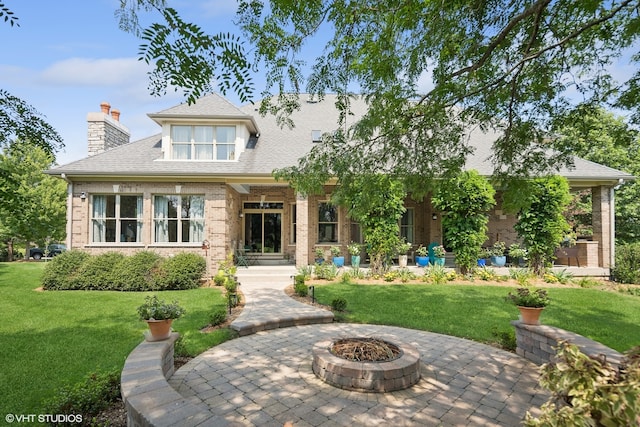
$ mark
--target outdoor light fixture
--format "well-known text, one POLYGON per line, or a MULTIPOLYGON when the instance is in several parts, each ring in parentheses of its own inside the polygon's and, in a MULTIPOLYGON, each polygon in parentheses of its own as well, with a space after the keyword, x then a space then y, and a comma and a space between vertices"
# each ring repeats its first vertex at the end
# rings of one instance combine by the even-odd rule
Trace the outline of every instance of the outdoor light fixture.
POLYGON ((438 218, 437 214, 433 213, 435 214, 432 214, 432 220, 437 220, 438 218))
POLYGON ((313 285, 309 285, 311 286, 308 286, 309 294, 310 292, 311 300, 312 304, 315 303, 315 287, 313 285))
POLYGON ((85 198, 87 197, 85 192, 82 192, 80 195, 80 199, 83 200, 87 199, 85 198))
POLYGON ((244 216, 243 212, 241 211, 239 214, 239 218, 243 218, 244 216))

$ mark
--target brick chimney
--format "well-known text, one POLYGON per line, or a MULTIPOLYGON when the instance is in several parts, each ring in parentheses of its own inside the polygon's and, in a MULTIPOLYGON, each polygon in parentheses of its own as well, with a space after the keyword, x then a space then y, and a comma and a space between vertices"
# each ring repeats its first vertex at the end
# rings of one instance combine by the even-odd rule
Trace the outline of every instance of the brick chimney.
POLYGON ((119 119, 120 115, 120 111, 116 109, 111 109, 109 102, 102 102, 100 105, 100 112, 91 112, 87 114, 88 130, 88 155, 91 156, 130 142, 130 133, 128 129, 120 123, 119 119))

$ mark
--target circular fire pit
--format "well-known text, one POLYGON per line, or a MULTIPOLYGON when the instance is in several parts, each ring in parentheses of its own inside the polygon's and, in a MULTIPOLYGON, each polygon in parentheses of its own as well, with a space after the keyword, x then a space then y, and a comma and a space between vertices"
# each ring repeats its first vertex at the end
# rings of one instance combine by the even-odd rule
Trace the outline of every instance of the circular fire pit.
POLYGON ((316 376, 326 382, 336 387, 349 390, 369 392, 389 392, 409 388, 420 380, 420 360, 418 351, 414 346, 407 344, 400 344, 376 338, 362 337, 354 337, 317 342, 312 349, 313 359, 312 369, 316 376))

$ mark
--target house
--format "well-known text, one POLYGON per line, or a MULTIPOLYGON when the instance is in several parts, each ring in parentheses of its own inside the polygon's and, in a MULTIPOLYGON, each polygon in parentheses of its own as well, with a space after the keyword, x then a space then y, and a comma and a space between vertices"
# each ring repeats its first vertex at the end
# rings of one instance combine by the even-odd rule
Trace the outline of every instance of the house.
MULTIPOLYGON (((309 98, 293 116, 294 128, 279 128, 272 116, 261 117, 253 105, 238 107, 215 93, 202 98, 192 105, 183 104, 149 115, 159 126, 159 134, 129 143, 129 131, 119 120, 120 112, 103 103, 100 112, 87 114, 89 157, 49 170, 68 182, 68 214, 67 244, 70 249, 81 249, 94 254, 114 250, 127 253, 150 249, 166 256, 185 250, 203 254, 212 270, 230 251, 243 250, 256 262, 294 260, 297 266, 313 263, 315 247, 340 246, 345 254, 348 242, 363 241, 359 225, 351 221, 344 210, 328 203, 331 186, 326 186, 326 195, 302 197, 285 183, 275 181, 271 174, 274 169, 293 165, 319 141, 322 133, 335 129, 338 115, 334 96, 329 95, 320 103, 309 98)), ((593 238, 579 243, 580 265, 607 268, 612 264, 614 247, 614 188, 622 181, 635 179, 631 175, 576 157, 575 168, 562 170, 573 189, 591 189, 593 201, 593 238)), ((402 236, 416 245, 442 241, 441 217, 427 198, 420 202, 407 198, 406 210, 400 225, 402 236)), ((487 161, 496 134, 474 130, 468 138, 476 150, 466 166, 488 176, 493 166, 487 161)), ((499 239, 511 243, 518 240, 513 228, 516 219, 501 210, 498 193, 498 204, 490 216, 488 245, 499 239)), ((366 106, 362 99, 353 102, 352 122, 364 113, 366 106)))

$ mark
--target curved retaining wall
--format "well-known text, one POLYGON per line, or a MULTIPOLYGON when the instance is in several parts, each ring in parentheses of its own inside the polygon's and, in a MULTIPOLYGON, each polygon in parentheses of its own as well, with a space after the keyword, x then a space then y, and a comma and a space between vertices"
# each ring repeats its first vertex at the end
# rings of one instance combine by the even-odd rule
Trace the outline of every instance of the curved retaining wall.
POLYGON ((584 354, 591 356, 596 356, 605 355, 608 363, 615 367, 619 366, 622 356, 620 353, 602 344, 575 333, 551 326, 545 325, 531 325, 525 324, 520 321, 512 321, 511 324, 515 327, 517 344, 516 353, 521 356, 539 365, 549 362, 554 361, 556 353, 556 348, 560 341, 566 341, 579 347, 584 354))
POLYGON ((179 336, 178 332, 173 334, 167 340, 152 342, 143 341, 131 352, 126 360, 121 376, 121 391, 127 414, 127 423, 129 427, 172 426, 179 425, 183 427, 202 425, 227 425, 226 421, 212 414, 205 405, 191 403, 172 388, 166 380, 174 374, 174 345, 179 336))

